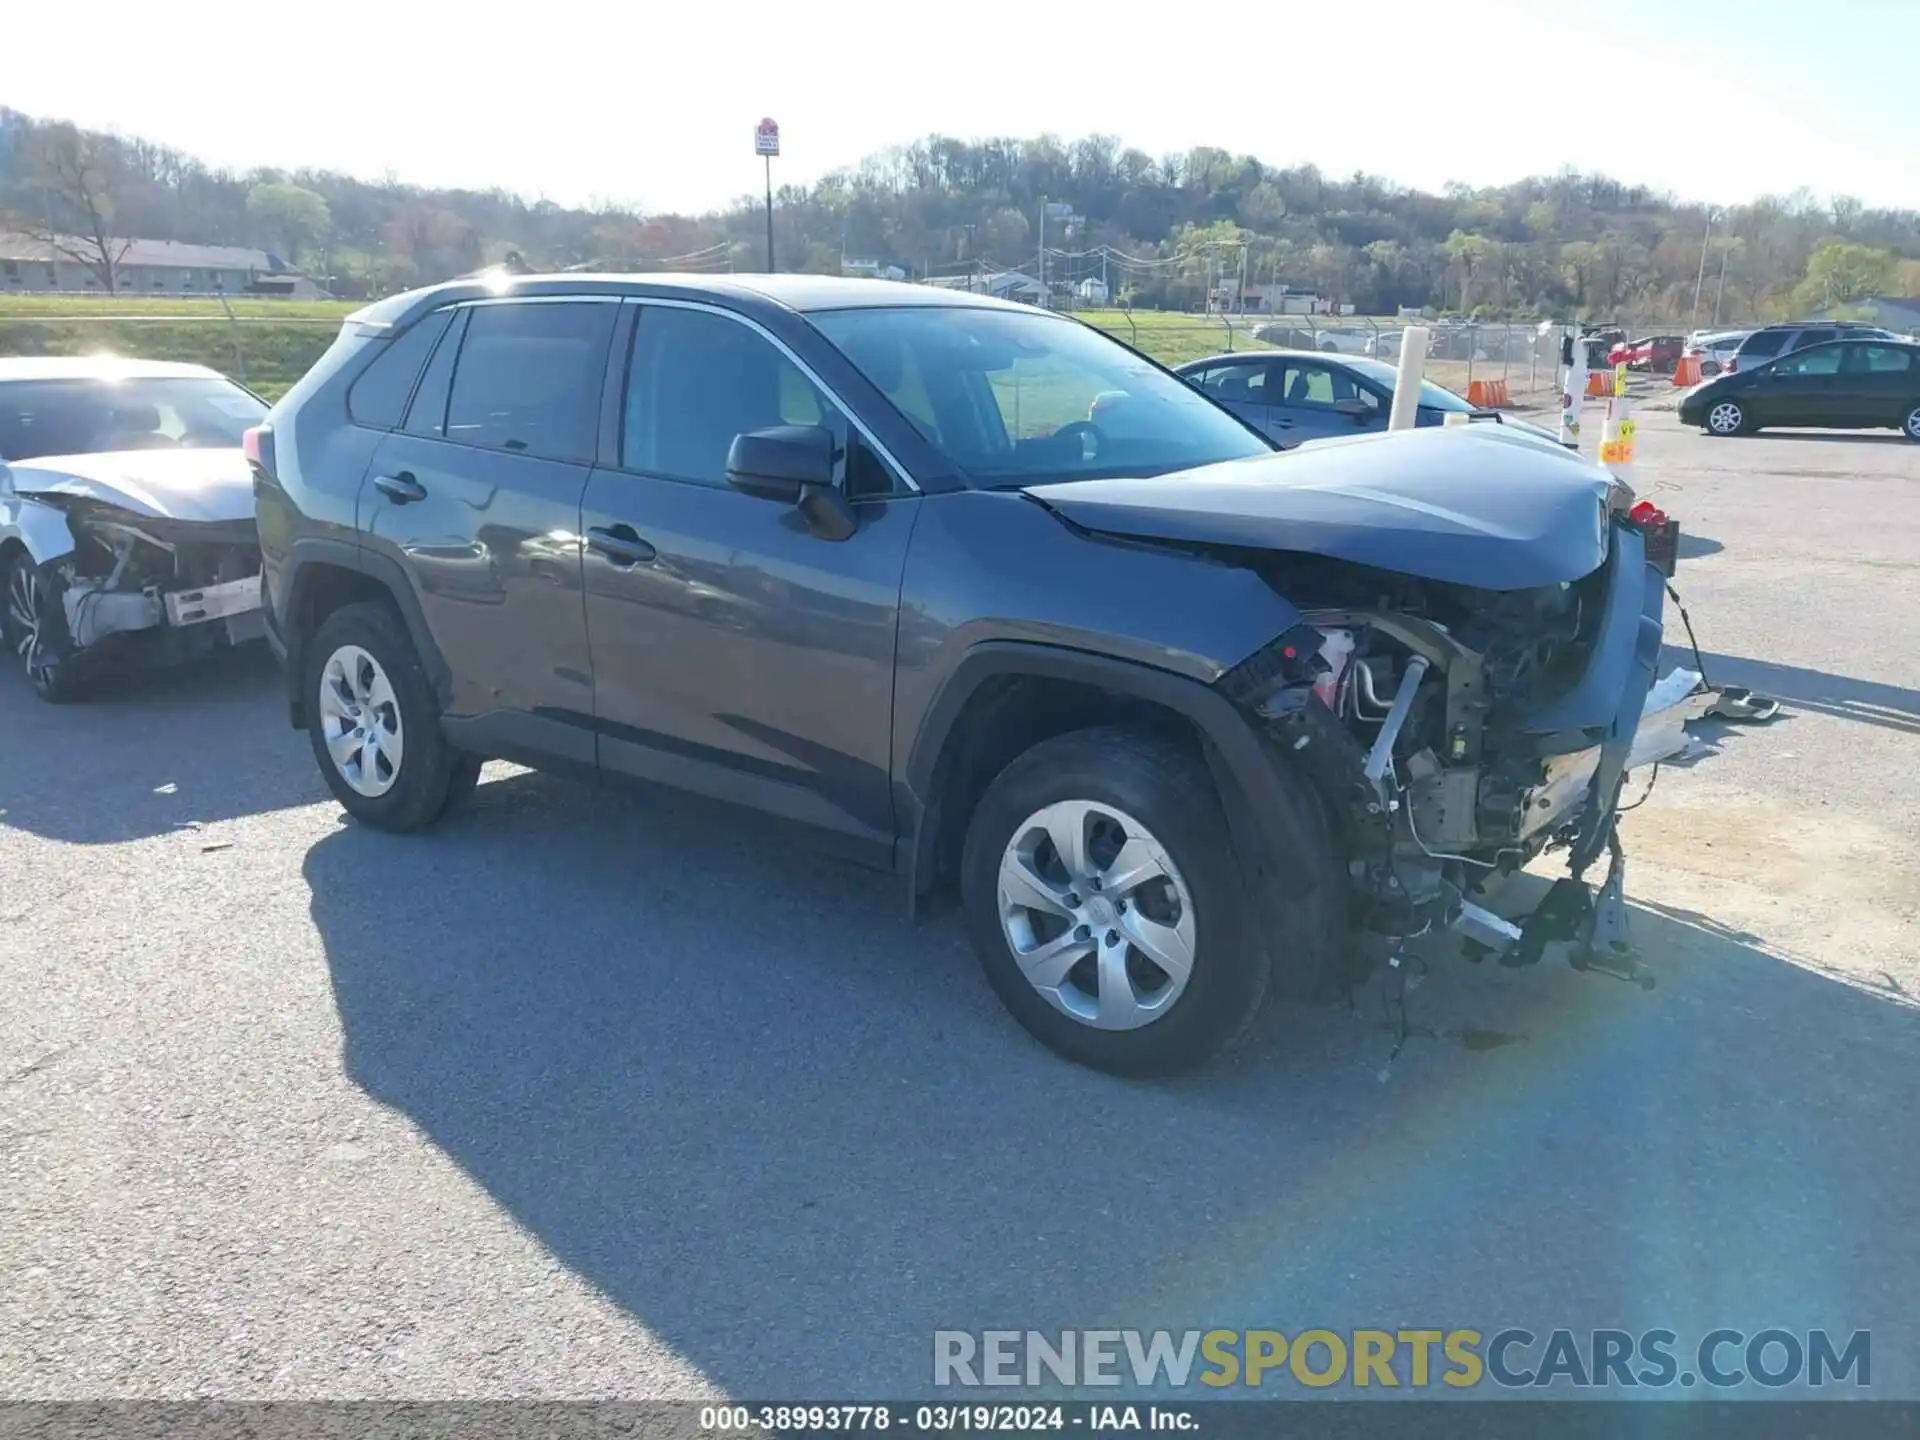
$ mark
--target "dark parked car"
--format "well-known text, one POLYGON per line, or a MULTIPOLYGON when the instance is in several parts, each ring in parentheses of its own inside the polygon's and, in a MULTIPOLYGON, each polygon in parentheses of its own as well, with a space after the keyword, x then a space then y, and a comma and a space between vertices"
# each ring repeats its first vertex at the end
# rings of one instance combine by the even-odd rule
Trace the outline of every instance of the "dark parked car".
POLYGON ((1852 322, 1819 321, 1786 323, 1765 326, 1752 332, 1742 341, 1725 367, 1728 374, 1750 369, 1797 350, 1839 339, 1900 339, 1890 332, 1869 325, 1852 322))
MULTIPOLYGON (((1300 350, 1217 355, 1179 365, 1176 372, 1285 449, 1306 441, 1385 429, 1399 372, 1393 365, 1367 357, 1332 357, 1300 350)), ((1422 426, 1441 426, 1449 413, 1464 413, 1474 419, 1506 424, 1517 430, 1557 442, 1557 436, 1537 426, 1502 415, 1498 410, 1477 408, 1462 397, 1430 381, 1423 381, 1416 422, 1422 426)))
MULTIPOLYGON (((1546 931, 1514 932, 1463 900, 1472 877, 1565 842, 1581 901, 1586 867, 1618 847, 1612 821, 1654 673, 1662 594, 1623 486, 1566 452, 1490 424, 1351 438, 1286 456, 1164 369, 1064 316, 933 288, 814 277, 561 277, 440 285, 364 309, 246 442, 255 471, 269 636, 287 664, 290 712, 339 803, 366 825, 405 831, 430 824, 471 789, 487 755, 683 787, 751 806, 904 876, 915 906, 955 893, 990 983, 1024 1027, 1069 1058, 1127 1074, 1191 1065, 1243 1030, 1268 988, 1333 996, 1410 935, 1463 919, 1479 939, 1536 959, 1546 931)), ((1581 954, 1619 965, 1570 906, 1581 954)), ((1616 862, 1598 910, 1620 919, 1616 862)))
POLYGON ((1802 349, 1758 367, 1722 374, 1687 392, 1678 410, 1681 422, 1721 436, 1749 433, 1764 427, 1893 428, 1920 442, 1920 345, 1887 339, 1848 339, 1802 349))

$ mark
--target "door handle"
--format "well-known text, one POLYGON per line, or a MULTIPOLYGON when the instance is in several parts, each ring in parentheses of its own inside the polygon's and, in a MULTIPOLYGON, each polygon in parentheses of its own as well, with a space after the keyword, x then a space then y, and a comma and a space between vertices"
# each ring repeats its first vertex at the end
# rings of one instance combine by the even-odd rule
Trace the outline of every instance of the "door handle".
POLYGON ((656 548, 639 537, 631 527, 624 524, 619 524, 609 527, 594 527, 587 531, 588 547, 614 564, 624 567, 653 560, 657 554, 656 548))
POLYGON ((396 504, 405 504, 425 500, 427 492, 410 471, 402 471, 391 475, 382 474, 376 477, 374 483, 376 488, 396 504))

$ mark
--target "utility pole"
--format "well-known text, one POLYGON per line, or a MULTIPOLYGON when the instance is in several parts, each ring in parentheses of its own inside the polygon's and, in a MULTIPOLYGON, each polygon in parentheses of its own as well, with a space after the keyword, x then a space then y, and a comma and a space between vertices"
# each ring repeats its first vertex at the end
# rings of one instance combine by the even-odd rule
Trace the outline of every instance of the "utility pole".
POLYGON ((1037 276, 1042 292, 1043 304, 1046 297, 1046 221, 1048 206, 1047 196, 1041 195, 1039 203, 1039 222, 1038 226, 1039 244, 1037 263, 1038 272, 1037 276))
POLYGON ((1723 240, 1723 250, 1712 323, 1717 328, 1720 322, 1726 277, 1729 246, 1723 240))
POLYGON ((1690 319, 1690 327, 1697 327, 1698 312, 1700 307, 1705 268, 1713 221, 1713 212, 1710 207, 1707 212, 1707 225, 1703 239, 1700 262, 1696 282, 1696 289, 1690 319))

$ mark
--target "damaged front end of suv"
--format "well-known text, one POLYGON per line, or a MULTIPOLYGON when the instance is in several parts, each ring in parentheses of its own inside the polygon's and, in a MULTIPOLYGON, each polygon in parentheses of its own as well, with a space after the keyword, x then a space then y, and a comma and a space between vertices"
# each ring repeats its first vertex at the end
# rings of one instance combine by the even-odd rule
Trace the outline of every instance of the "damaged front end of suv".
POLYGON ((1574 965, 1652 984, 1627 938, 1617 817, 1625 776, 1680 749, 1698 678, 1685 671, 1656 686, 1668 565, 1652 557, 1629 490, 1598 468, 1529 438, 1461 430, 1332 441, 1284 457, 1137 482, 1110 482, 1097 500, 1063 485, 1040 497, 1087 530, 1175 545, 1258 573, 1297 613, 1299 621, 1220 678, 1220 691, 1260 723, 1276 764, 1308 782, 1344 855, 1354 972, 1413 936, 1456 925, 1476 956, 1494 950, 1507 965, 1537 962, 1548 943, 1567 942, 1574 965), (1566 851, 1569 872, 1521 927, 1470 899, 1489 877, 1512 872, 1549 849, 1566 851), (1586 877, 1605 856, 1607 879, 1596 889, 1586 877))

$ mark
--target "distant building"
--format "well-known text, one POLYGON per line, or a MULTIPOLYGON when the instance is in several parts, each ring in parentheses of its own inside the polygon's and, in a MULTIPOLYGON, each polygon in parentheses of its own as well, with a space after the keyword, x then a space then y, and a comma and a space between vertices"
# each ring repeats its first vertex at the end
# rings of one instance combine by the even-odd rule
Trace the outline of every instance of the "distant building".
POLYGON ((1312 291, 1285 283, 1249 282, 1243 289, 1236 278, 1225 278, 1217 283, 1211 295, 1213 309, 1224 312, 1307 315, 1328 313, 1333 307, 1312 291))
POLYGON ((1108 285, 1100 279, 1089 277, 1079 282, 1075 289, 1076 298, 1082 303, 1095 308, 1104 307, 1109 304, 1110 296, 1108 285))
MULTIPOLYGON (((114 269, 118 294, 135 295, 187 296, 216 294, 306 299, 328 298, 324 288, 271 253, 246 248, 136 239, 128 242, 114 269)), ((104 292, 103 282, 93 269, 41 240, 17 234, 0 234, 0 293, 104 292)), ((88 247, 77 241, 62 242, 66 249, 87 253, 88 247)))
POLYGON ((852 277, 877 278, 895 281, 906 280, 906 271, 897 265, 884 265, 876 259, 842 259, 841 266, 842 275, 852 277))
POLYGON ((1836 308, 1821 318, 1837 318, 1858 319, 1899 334, 1920 335, 1920 298, 1871 297, 1836 308))
POLYGON ((992 272, 988 271, 932 278, 927 283, 940 287, 990 295, 999 298, 1044 306, 1048 300, 1047 290, 1038 280, 1019 271, 992 272))

